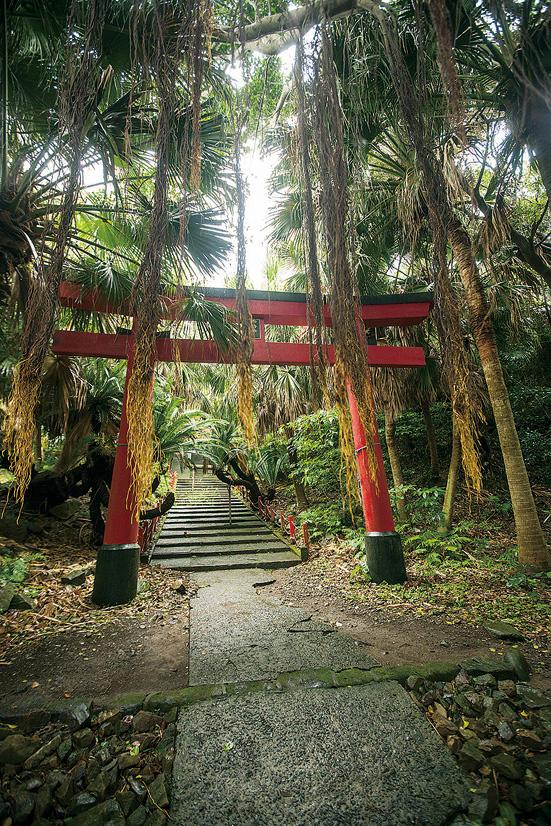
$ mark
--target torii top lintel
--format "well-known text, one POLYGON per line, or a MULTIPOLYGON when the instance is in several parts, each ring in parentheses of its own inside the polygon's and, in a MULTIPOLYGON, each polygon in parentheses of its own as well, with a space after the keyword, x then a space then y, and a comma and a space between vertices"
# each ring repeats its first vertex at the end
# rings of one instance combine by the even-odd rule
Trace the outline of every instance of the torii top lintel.
MULTIPOLYGON (((427 318, 433 303, 432 294, 426 292, 376 296, 361 296, 361 316, 367 327, 396 326, 409 326, 417 324, 427 318)), ((248 305, 252 316, 272 325, 297 326, 308 326, 312 321, 306 293, 248 290, 248 305)), ((60 287, 60 301, 63 306, 84 310, 130 315, 128 302, 112 303, 97 291, 84 291, 80 285, 72 282, 63 282, 60 287)), ((197 290, 207 299, 235 310, 236 298, 235 290, 228 288, 202 287, 197 290)), ((162 315, 168 319, 175 319, 180 316, 182 304, 186 301, 186 293, 184 289, 179 296, 161 296, 165 309, 162 315)), ((328 304, 324 304, 324 321, 327 326, 331 326, 331 316, 328 304)))
MULTIPOLYGON (((276 292, 248 291, 249 308, 253 317, 260 320, 260 337, 254 340, 251 360, 253 364, 290 365, 309 365, 311 357, 310 346, 304 342, 274 342, 264 339, 264 324, 296 326, 306 326, 312 322, 310 310, 305 294, 276 292)), ((362 299, 361 314, 365 327, 408 326, 420 323, 427 317, 432 305, 432 295, 425 293, 407 295, 367 297, 362 299)), ((130 342, 128 335, 81 332, 69 330, 59 330, 54 333, 53 351, 59 355, 114 358, 119 359, 128 357, 130 342)), ((231 351, 221 352, 215 342, 207 340, 158 338, 156 359, 160 361, 173 361, 177 350, 179 361, 201 363, 234 363, 237 355, 231 351)), ((60 302, 64 306, 91 312, 105 312, 129 315, 128 302, 115 304, 106 300, 99 292, 84 292, 79 284, 63 282, 60 289, 60 302)), ((425 364, 424 348, 380 345, 368 345, 368 360, 373 366, 388 367, 418 367, 425 364)), ((235 308, 235 290, 222 288, 201 288, 200 292, 209 300, 222 304, 231 310, 235 308)), ((164 318, 175 319, 181 315, 181 307, 186 298, 185 293, 176 297, 162 296, 165 307, 164 318)), ((328 363, 334 363, 334 353, 332 345, 324 345, 324 357, 328 363)), ((329 309, 325 304, 324 315, 326 326, 331 324, 329 309)))

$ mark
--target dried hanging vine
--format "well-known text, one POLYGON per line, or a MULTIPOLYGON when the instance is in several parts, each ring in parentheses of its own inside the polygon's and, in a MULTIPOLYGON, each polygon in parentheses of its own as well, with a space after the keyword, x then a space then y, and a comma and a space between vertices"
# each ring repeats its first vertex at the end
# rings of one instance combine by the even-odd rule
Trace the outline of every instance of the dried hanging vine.
POLYGON ((324 352, 323 346, 324 340, 323 297, 317 248, 314 200, 312 182, 310 144, 310 128, 304 83, 304 49, 302 37, 297 40, 294 76, 297 98, 297 131, 300 161, 301 192, 303 199, 303 215, 302 226, 305 270, 307 275, 310 349, 310 365, 312 381, 312 395, 317 406, 321 406, 322 399, 327 393, 324 352), (313 336, 311 320, 314 322, 313 336))
MULTIPOLYGON (((244 94, 238 91, 235 110, 234 165, 237 199, 237 222, 236 227, 237 243, 236 298, 237 330, 238 335, 237 356, 237 412, 248 446, 253 447, 256 443, 256 432, 253 405, 253 378, 251 362, 253 346, 253 323, 248 304, 246 281, 247 274, 245 230, 245 183, 241 163, 241 143, 247 115, 247 108, 244 94)), ((243 34, 243 3, 239 1, 239 13, 240 55, 243 71, 245 71, 245 54, 243 34)))
POLYGON ((367 344, 361 318, 357 285, 351 265, 352 240, 353 235, 348 214, 347 170, 344 149, 343 118, 327 25, 321 26, 321 44, 314 75, 314 91, 317 123, 316 130, 319 165, 321 208, 323 220, 335 354, 335 387, 339 414, 341 446, 346 471, 347 495, 355 498, 357 494, 355 459, 350 433, 347 388, 351 389, 356 398, 361 421, 366 432, 366 446, 371 474, 376 479, 376 467, 373 436, 377 426, 376 422, 371 378, 367 355, 367 344))
POLYGON ((64 71, 59 87, 57 103, 59 127, 60 153, 69 158, 68 169, 54 246, 48 265, 39 262, 30 287, 25 324, 22 337, 22 355, 15 371, 4 422, 4 443, 10 466, 15 476, 14 493, 16 501, 22 504, 31 478, 33 459, 34 418, 40 394, 43 367, 55 326, 59 304, 58 295, 65 258, 81 184, 81 163, 87 123, 94 106, 98 79, 98 56, 103 26, 104 3, 99 0, 73 0, 69 9, 64 71))
POLYGON ((460 437, 465 478, 469 490, 480 491, 482 482, 479 454, 479 430, 484 417, 472 363, 464 345, 459 313, 458 299, 450 279, 447 257, 447 245, 448 233, 454 222, 443 175, 436 165, 434 158, 428 147, 421 110, 415 89, 404 60, 395 26, 384 14, 377 17, 383 33, 386 51, 399 103, 420 167, 434 249, 435 314, 442 355, 442 373, 450 392, 453 414, 460 437))
POLYGON ((236 131, 234 156, 237 197, 237 224, 236 228, 237 242, 236 297, 237 326, 238 330, 238 350, 237 375, 238 385, 237 408, 238 415, 248 445, 253 447, 256 441, 253 406, 253 385, 251 361, 253 344, 253 324, 248 305, 246 282, 247 271, 246 266, 245 217, 245 184, 241 167, 241 144, 242 123, 238 112, 239 123, 236 131))
MULTIPOLYGON (((142 64, 148 67, 155 86, 158 103, 158 115, 155 138, 156 158, 155 184, 149 229, 142 260, 132 292, 131 301, 135 324, 134 363, 128 386, 127 416, 128 420, 128 454, 132 481, 129 496, 136 518, 150 492, 154 458, 154 423, 151 399, 156 355, 156 336, 160 315, 160 302, 159 297, 169 217, 169 191, 171 158, 175 137, 180 62, 182 53, 190 60, 199 60, 191 45, 205 40, 204 32, 197 34, 196 27, 203 27, 207 16, 193 14, 193 0, 156 0, 151 14, 141 20, 144 30, 148 32, 146 51, 142 64)), ((192 94, 198 98, 191 101, 191 107, 200 106, 200 89, 194 86, 192 94)), ((143 16, 143 5, 137 0, 134 12, 143 16)), ((200 116, 193 127, 199 129, 200 116)))

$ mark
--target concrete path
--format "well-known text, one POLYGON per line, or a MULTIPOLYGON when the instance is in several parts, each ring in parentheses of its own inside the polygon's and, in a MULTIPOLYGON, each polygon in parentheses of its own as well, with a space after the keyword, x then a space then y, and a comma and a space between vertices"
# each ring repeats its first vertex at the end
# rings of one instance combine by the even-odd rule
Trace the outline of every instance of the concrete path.
POLYGON ((385 826, 404 824, 435 826, 453 823, 455 815, 465 811, 468 793, 465 780, 445 746, 399 684, 388 682, 338 688, 300 687, 287 679, 287 690, 273 691, 261 682, 281 672, 328 666, 337 672, 353 666, 370 670, 375 664, 367 646, 325 624, 311 621, 302 610, 287 607, 253 586, 268 579, 265 570, 194 575, 193 579, 200 587, 191 609, 190 684, 239 683, 238 692, 192 704, 180 710, 171 813, 174 823, 183 826, 385 826))
POLYGON ((231 570, 262 567, 270 569, 298 564, 300 559, 287 544, 277 537, 240 497, 228 492, 228 487, 211 474, 195 474, 194 478, 182 477, 178 480, 176 488, 176 502, 169 512, 151 558, 151 563, 158 566, 194 571, 231 570))

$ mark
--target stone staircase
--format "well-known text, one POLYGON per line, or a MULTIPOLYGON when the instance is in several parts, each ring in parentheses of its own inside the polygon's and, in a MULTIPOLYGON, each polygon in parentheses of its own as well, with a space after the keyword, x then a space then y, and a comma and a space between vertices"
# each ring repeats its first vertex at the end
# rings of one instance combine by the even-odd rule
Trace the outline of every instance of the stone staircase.
POLYGON ((291 566, 300 563, 300 558, 285 542, 278 538, 258 516, 236 495, 227 493, 229 487, 210 474, 195 474, 195 478, 179 478, 176 487, 176 502, 169 512, 151 558, 151 564, 193 572, 250 568, 262 568, 271 569, 291 566))

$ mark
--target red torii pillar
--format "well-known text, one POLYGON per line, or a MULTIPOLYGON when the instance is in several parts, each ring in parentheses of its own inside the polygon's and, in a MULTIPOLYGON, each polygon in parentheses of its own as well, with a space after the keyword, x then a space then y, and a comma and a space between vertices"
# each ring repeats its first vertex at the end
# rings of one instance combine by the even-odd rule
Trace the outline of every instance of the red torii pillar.
POLYGON ((136 331, 136 321, 134 320, 132 332, 128 337, 126 374, 120 421, 103 543, 98 551, 93 588, 92 601, 99 605, 116 605, 130 602, 136 597, 140 552, 138 541, 139 520, 135 516, 135 502, 132 494, 131 471, 128 459, 128 426, 127 409, 128 387, 133 368, 136 331))
MULTIPOLYGON (((367 446, 367 435, 359 413, 357 401, 350 382, 346 382, 351 418, 359 483, 366 534, 365 540, 366 560, 371 579, 377 583, 384 581, 393 584, 406 582, 407 577, 401 539, 395 528, 381 446, 376 421, 374 421, 371 436, 375 466, 374 473, 370 467, 367 446)), ((358 310, 356 316, 356 325, 362 348, 367 352, 367 343, 364 324, 358 310)))

